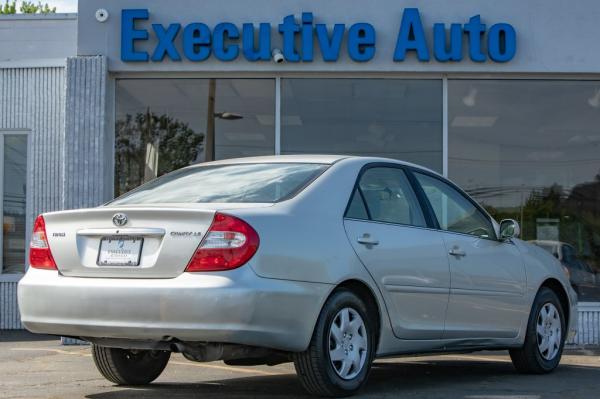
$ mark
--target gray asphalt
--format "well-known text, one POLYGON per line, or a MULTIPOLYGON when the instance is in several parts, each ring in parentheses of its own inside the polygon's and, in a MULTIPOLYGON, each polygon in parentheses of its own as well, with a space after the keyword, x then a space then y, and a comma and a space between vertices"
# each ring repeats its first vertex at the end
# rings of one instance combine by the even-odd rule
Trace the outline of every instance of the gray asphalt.
MULTIPOLYGON (((88 398, 92 399, 151 398, 245 398, 266 397, 299 398, 306 397, 295 376, 292 364, 272 367, 230 367, 220 362, 204 364, 190 362, 175 354, 162 376, 153 385, 142 388, 130 388, 114 386, 99 375, 92 362, 89 346, 62 346, 55 338, 37 337, 21 333, 0 333, 0 398, 88 398)), ((373 398, 461 398, 476 399, 597 398, 600 385, 600 352, 584 351, 568 351, 556 373, 545 376, 527 376, 516 374, 506 353, 487 353, 388 359, 376 362, 368 384, 358 397, 373 398)))

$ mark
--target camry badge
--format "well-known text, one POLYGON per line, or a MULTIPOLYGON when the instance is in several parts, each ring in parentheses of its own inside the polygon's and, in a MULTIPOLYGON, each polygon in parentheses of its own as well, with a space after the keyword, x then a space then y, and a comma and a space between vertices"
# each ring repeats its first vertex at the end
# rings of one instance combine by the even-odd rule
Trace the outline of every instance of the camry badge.
POLYGON ((114 215, 112 219, 114 225, 118 227, 121 227, 126 225, 128 221, 128 219, 126 215, 122 213, 118 213, 114 215))

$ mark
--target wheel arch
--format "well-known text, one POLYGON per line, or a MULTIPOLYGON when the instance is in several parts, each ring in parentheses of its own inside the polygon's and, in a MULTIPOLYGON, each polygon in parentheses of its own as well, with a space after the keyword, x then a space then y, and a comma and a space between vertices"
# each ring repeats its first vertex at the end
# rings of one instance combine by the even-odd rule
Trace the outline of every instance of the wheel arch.
POLYGON ((568 324, 570 318, 571 306, 569 298, 567 291, 560 281, 554 278, 548 278, 539 286, 538 293, 543 288, 548 288, 552 290, 558 297, 564 312, 566 324, 568 324))
POLYGON ((361 280, 357 279, 349 279, 340 283, 332 290, 327 299, 328 300, 338 289, 347 289, 358 295, 361 299, 365 301, 366 305, 371 308, 376 312, 376 317, 374 317, 376 332, 375 336, 376 338, 375 353, 377 353, 378 346, 381 339, 382 325, 383 321, 382 317, 383 317, 381 306, 374 291, 368 284, 361 280))

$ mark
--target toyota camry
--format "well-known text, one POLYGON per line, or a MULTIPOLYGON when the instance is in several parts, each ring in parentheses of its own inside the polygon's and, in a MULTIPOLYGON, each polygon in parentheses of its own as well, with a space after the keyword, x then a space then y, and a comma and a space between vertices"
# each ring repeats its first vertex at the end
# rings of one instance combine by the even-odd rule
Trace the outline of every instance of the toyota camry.
POLYGON ((174 351, 196 362, 224 361, 228 365, 273 365, 293 361, 302 386, 313 395, 348 396, 364 386, 375 358, 421 353, 468 352, 487 349, 508 350, 517 371, 525 373, 549 373, 559 365, 565 340, 574 334, 577 298, 559 261, 543 249, 518 239, 520 226, 514 219, 498 222, 457 186, 429 169, 389 159, 335 156, 276 156, 212 162, 184 168, 152 181, 98 208, 42 214, 36 219, 29 250, 30 268, 19 284, 18 296, 23 325, 32 332, 79 338, 91 342, 93 359, 101 375, 117 385, 148 385, 162 373, 174 351))

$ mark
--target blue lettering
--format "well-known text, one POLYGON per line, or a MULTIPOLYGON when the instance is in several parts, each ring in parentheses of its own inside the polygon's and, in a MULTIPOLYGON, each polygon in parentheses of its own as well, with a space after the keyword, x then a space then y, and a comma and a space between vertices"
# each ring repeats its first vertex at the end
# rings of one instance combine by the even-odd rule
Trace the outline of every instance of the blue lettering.
POLYGON ((302 61, 307 62, 313 62, 314 51, 313 46, 314 41, 313 34, 313 13, 302 13, 302 30, 301 34, 302 48, 302 61))
POLYGON ((236 44, 231 44, 227 45, 225 42, 227 38, 231 40, 239 38, 239 31, 237 27, 231 23, 220 23, 214 28, 213 35, 214 53, 217 59, 224 61, 231 61, 236 59, 239 54, 239 46, 236 44))
MULTIPOLYGON (((271 23, 259 23, 257 32, 253 23, 244 23, 239 27, 227 22, 217 24, 212 31, 205 23, 191 23, 183 27, 178 23, 164 25, 156 23, 151 25, 152 29, 137 26, 150 18, 148 9, 123 9, 121 17, 121 61, 126 62, 161 62, 167 58, 173 61, 181 61, 183 56, 191 62, 205 61, 213 54, 219 61, 232 61, 238 58, 241 50, 246 60, 251 62, 272 60, 271 23), (148 50, 151 33, 152 43, 156 42, 153 52, 148 50)), ((479 15, 471 16, 466 24, 453 23, 448 27, 443 23, 436 23, 431 26, 433 35, 433 48, 429 47, 419 10, 415 8, 404 8, 393 56, 394 61, 405 61, 408 52, 413 52, 417 60, 424 62, 430 61, 432 50, 434 59, 439 62, 460 62, 465 56, 463 49, 468 44, 469 59, 475 62, 484 62, 489 58, 492 62, 504 63, 514 59, 517 49, 517 36, 515 28, 507 23, 496 23, 487 30, 479 15)), ((346 32, 346 24, 333 24, 331 31, 326 24, 315 24, 316 19, 312 12, 303 12, 298 23, 294 15, 286 15, 277 28, 281 36, 283 58, 290 62, 313 62, 315 57, 315 45, 319 46, 323 62, 334 62, 339 59, 346 32)), ((372 24, 360 22, 349 26, 347 33, 347 52, 349 59, 355 62, 367 62, 373 59, 376 53, 376 30, 372 24)))
POLYGON ((185 27, 183 35, 183 43, 184 53, 187 59, 197 62, 207 60, 211 53, 211 33, 209 27, 202 23, 192 23, 185 27))
POLYGON ((515 56, 516 50, 516 33, 514 29, 511 25, 504 23, 500 23, 492 26, 488 33, 488 53, 491 59, 496 62, 508 62, 515 56))
POLYGON ((484 62, 486 58, 481 49, 481 38, 485 32, 486 26, 480 22, 480 17, 481 16, 477 15, 470 18, 469 23, 464 25, 464 31, 468 33, 469 37, 469 54, 472 61, 479 62, 484 62))
POLYGON ((375 54, 375 49, 376 33, 374 28, 371 24, 365 23, 358 23, 351 26, 348 33, 348 52, 351 59, 357 62, 366 62, 371 60, 375 54))
POLYGON ((332 34, 330 39, 326 24, 316 24, 316 30, 317 38, 324 61, 330 62, 337 61, 341 47, 345 30, 345 24, 336 24, 335 23, 332 34))
POLYGON ((445 24, 437 23, 434 26, 434 55, 437 61, 443 62, 450 61, 462 61, 462 37, 463 33, 461 24, 451 24, 449 46, 447 49, 446 40, 446 33, 445 24))
POLYGON ((258 46, 255 46, 254 38, 254 25, 250 23, 245 23, 243 26, 242 38, 243 46, 243 51, 245 58, 249 61, 256 61, 260 60, 267 61, 271 59, 271 25, 268 23, 261 23, 259 27, 258 46))
POLYGON ((152 56, 152 61, 159 62, 163 60, 167 54, 173 61, 181 61, 181 57, 175 46, 174 41, 181 28, 181 24, 170 24, 166 30, 161 24, 153 24, 152 26, 158 40, 158 43, 152 56))
POLYGON ((149 56, 147 52, 139 51, 135 51, 135 42, 139 40, 148 40, 149 35, 147 30, 143 29, 136 29, 135 24, 136 20, 149 20, 149 11, 146 9, 122 9, 121 26, 121 59, 125 62, 145 62, 149 60, 149 56))
POLYGON ((279 24, 279 31, 283 36, 283 48, 282 52, 285 58, 289 62, 296 62, 300 61, 300 56, 297 52, 295 48, 295 35, 300 31, 300 27, 296 23, 293 15, 287 15, 284 19, 282 24, 279 24))
POLYGON ((415 50, 420 61, 429 61, 430 58, 426 39, 423 28, 418 9, 414 8, 406 8, 403 13, 400 30, 394 55, 394 61, 404 61, 408 50, 415 50))

